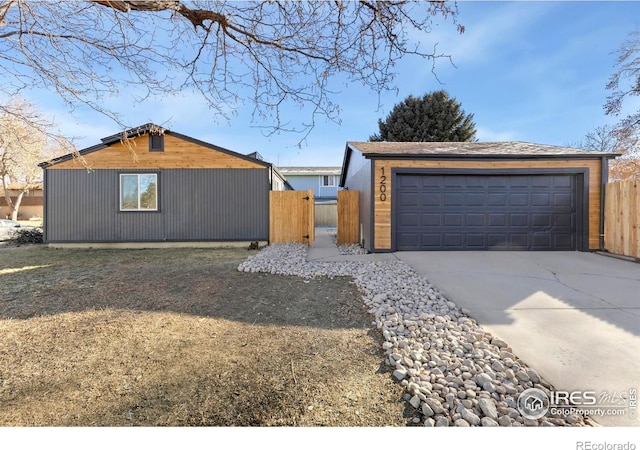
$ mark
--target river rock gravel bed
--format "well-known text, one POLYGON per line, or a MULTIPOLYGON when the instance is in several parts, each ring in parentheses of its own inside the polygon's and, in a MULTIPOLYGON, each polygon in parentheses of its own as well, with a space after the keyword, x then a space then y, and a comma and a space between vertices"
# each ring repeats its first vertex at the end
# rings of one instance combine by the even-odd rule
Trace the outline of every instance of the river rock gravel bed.
POLYGON ((337 245, 337 228, 330 228, 326 231, 331 237, 333 242, 337 247, 341 255, 361 255, 368 254, 368 251, 362 247, 358 244, 345 244, 337 245))
POLYGON ((558 417, 546 415, 536 420, 524 418, 517 409, 517 397, 526 389, 535 387, 549 394, 552 386, 514 354, 508 344, 487 332, 462 309, 447 299, 434 287, 402 261, 388 261, 306 262, 307 245, 298 244, 279 244, 268 246, 239 265, 238 270, 244 272, 261 272, 276 275, 294 275, 305 278, 348 276, 353 278, 374 319, 373 324, 384 336, 383 350, 386 356, 385 363, 391 367, 395 379, 406 389, 405 400, 420 413, 420 422, 425 426, 582 426, 591 424, 582 417, 574 415, 558 417))

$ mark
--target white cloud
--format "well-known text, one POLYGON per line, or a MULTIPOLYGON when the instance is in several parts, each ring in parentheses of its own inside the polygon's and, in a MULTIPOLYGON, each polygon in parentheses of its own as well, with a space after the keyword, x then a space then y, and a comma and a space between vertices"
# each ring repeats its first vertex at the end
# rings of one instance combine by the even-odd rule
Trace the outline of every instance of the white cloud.
POLYGON ((508 130, 502 130, 498 131, 483 127, 476 126, 476 137, 479 141, 484 142, 493 142, 510 141, 517 140, 518 133, 514 131, 508 130))
POLYGON ((503 53, 503 48, 514 44, 512 40, 505 46, 505 37, 509 36, 511 40, 516 39, 523 34, 553 7, 553 2, 509 2, 491 3, 491 7, 478 2, 460 2, 458 20, 465 28, 465 32, 461 35, 451 28, 434 29, 433 37, 439 42, 437 50, 451 55, 455 65, 468 67, 477 64, 485 64, 489 61, 499 59, 503 53))

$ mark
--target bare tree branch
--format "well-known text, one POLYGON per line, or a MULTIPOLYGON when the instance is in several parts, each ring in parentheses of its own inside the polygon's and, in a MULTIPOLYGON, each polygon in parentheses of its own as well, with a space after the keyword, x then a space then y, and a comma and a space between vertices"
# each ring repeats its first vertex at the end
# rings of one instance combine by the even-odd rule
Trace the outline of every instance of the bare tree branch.
MULTIPOLYGON (((619 116, 622 111, 623 106, 626 100, 631 97, 640 96, 640 30, 635 30, 629 34, 628 39, 624 41, 620 48, 617 52, 618 56, 616 62, 617 70, 611 75, 605 89, 613 91, 607 98, 604 108, 607 115, 619 116)), ((619 124, 619 128, 639 129, 640 125, 640 110, 627 115, 619 124)))
POLYGON ((24 194, 42 180, 42 172, 38 165, 43 160, 71 152, 75 150, 70 142, 56 134, 52 124, 43 118, 32 106, 22 99, 14 99, 10 104, 0 107, 0 184, 3 188, 5 198, 11 212, 13 221, 17 219, 21 200, 24 194), (9 183, 13 183, 12 190, 18 190, 15 200, 10 197, 9 183))
POLYGON ((359 83, 378 93, 395 88, 396 63, 407 55, 432 61, 448 55, 437 55, 433 43, 414 42, 414 36, 424 36, 426 42, 434 20, 451 20, 461 33, 465 29, 456 22, 457 12, 455 3, 402 0, 376 1, 255 1, 251 2, 203 1, 118 1, 104 0, 77 2, 49 2, 12 0, 0 3, 0 90, 7 98, 35 87, 53 90, 72 108, 83 103, 113 119, 125 128, 134 124, 124 124, 115 110, 106 106, 104 98, 126 90, 142 97, 161 96, 186 90, 200 93, 218 117, 229 118, 243 103, 253 103, 255 124, 273 131, 290 130, 308 133, 319 115, 338 122, 340 109, 330 88, 331 80, 340 75, 345 83, 359 83), (283 115, 284 104, 298 105, 311 118, 287 125, 292 119, 283 115))

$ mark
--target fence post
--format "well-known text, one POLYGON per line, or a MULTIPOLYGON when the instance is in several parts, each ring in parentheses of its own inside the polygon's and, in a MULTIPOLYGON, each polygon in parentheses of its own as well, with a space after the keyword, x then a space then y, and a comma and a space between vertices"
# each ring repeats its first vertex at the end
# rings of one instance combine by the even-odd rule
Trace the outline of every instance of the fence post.
POLYGON ((315 200, 314 193, 311 188, 308 192, 309 201, 307 205, 308 225, 307 224, 308 230, 308 234, 309 238, 307 244, 312 245, 315 239, 315 200))

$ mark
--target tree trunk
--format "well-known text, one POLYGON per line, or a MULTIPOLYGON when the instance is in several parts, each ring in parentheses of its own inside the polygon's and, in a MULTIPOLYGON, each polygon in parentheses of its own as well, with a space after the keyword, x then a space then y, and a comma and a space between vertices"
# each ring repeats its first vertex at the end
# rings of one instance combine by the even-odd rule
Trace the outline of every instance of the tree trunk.
POLYGON ((3 176, 2 179, 2 186, 6 202, 8 207, 12 214, 13 214, 14 209, 13 207, 13 203, 11 199, 9 191, 8 192, 4 178, 3 176))
POLYGON ((18 214, 20 205, 23 197, 25 193, 24 189, 23 191, 19 193, 14 202, 10 205, 9 204, 11 211, 11 219, 15 221, 19 220, 18 219, 18 214))

